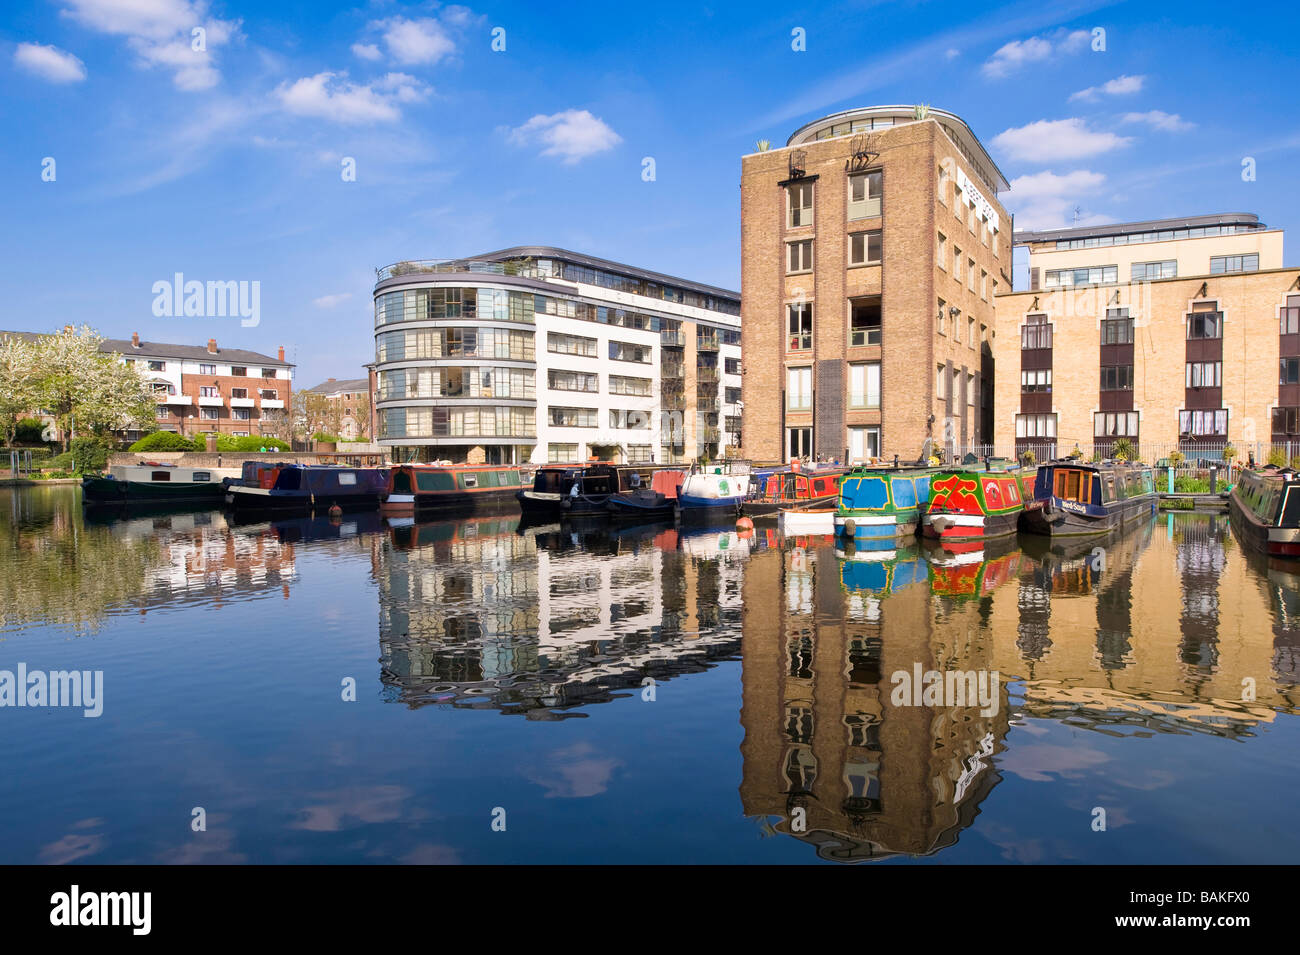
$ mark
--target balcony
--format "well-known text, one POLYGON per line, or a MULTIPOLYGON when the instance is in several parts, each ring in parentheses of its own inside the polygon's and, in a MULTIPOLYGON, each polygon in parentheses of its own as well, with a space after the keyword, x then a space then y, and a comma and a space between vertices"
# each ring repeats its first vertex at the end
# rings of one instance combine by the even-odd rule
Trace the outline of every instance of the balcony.
POLYGON ((719 427, 706 427, 700 428, 700 440, 704 443, 718 443, 721 438, 721 433, 719 427))
POLYGON ((377 283, 396 276, 412 274, 439 274, 476 273, 492 275, 509 275, 529 277, 549 277, 549 274, 540 275, 537 260, 523 259, 504 261, 485 261, 469 259, 440 259, 436 260, 407 260, 376 269, 377 283))
POLYGON ((697 382, 701 384, 711 384, 716 385, 720 382, 719 370, 715 367, 699 367, 697 370, 697 382))
POLYGON ((253 408, 255 405, 254 399, 250 398, 246 398, 231 397, 229 403, 232 408, 253 408))
POLYGON ((280 399, 261 399, 261 407, 264 409, 283 409, 285 406, 284 401, 280 399))
POLYGON ((161 395, 159 398, 159 403, 165 405, 190 406, 192 402, 191 396, 187 395, 161 395))
POLYGON ((719 340, 716 334, 697 334, 697 350, 706 352, 709 351, 715 352, 719 350, 719 340))
POLYGON ((201 407, 222 407, 226 401, 220 394, 215 396, 199 396, 196 403, 201 407))
POLYGON ((684 377, 685 371, 685 367, 683 362, 663 362, 660 367, 661 377, 667 379, 679 379, 684 377))
POLYGON ((686 342, 685 333, 680 329, 673 330, 665 329, 661 331, 661 345, 669 347, 684 347, 686 342))
POLYGON ((664 394, 661 398, 660 402, 662 410, 673 411, 686 411, 686 405, 685 395, 680 393, 673 394, 664 394))
POLYGON ((719 400, 716 394, 705 395, 701 394, 697 394, 696 405, 697 409, 702 412, 717 412, 719 409, 719 400))

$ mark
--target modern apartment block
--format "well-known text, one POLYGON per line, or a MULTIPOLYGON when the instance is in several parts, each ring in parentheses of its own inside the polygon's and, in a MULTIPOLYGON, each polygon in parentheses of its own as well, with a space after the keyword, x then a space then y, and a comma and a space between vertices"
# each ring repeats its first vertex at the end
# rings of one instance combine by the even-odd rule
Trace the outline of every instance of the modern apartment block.
POLYGON ((741 400, 739 296, 735 292, 553 247, 517 247, 461 259, 400 262, 377 271, 375 306, 377 440, 405 458, 500 463, 570 462, 593 458, 637 463, 689 461, 702 456, 717 458, 739 443, 741 400))
POLYGON ((1030 289, 998 296, 994 355, 997 366, 995 442, 1002 451, 1032 449, 1038 458, 1079 449, 1108 455, 1118 439, 1126 438, 1150 461, 1174 450, 1218 456, 1226 444, 1264 456, 1268 445, 1300 444, 1300 269, 1283 267, 1283 232, 1268 229, 1252 214, 1225 214, 1016 234, 1015 243, 1029 247, 1030 289))
POLYGON ((291 399, 293 365, 285 361, 285 349, 281 346, 276 357, 239 349, 219 349, 216 339, 209 339, 205 347, 141 341, 137 332, 128 340, 105 339, 100 350, 118 354, 128 363, 134 363, 150 383, 157 400, 157 429, 188 435, 213 432, 237 436, 262 435, 290 438, 288 412, 291 399))
POLYGON ((742 318, 745 361, 744 455, 765 462, 804 456, 859 461, 877 457, 915 459, 924 449, 945 448, 950 455, 980 448, 992 439, 992 334, 995 296, 1011 288, 1012 252, 1010 218, 996 198, 1009 184, 966 123, 952 113, 923 107, 879 106, 836 113, 800 127, 782 148, 761 150, 742 159, 742 318))

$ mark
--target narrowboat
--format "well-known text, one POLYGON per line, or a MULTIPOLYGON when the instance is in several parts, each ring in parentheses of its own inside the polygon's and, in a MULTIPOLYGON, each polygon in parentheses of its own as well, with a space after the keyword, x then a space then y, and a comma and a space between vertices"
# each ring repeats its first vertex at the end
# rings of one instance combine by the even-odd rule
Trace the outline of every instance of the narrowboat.
POLYGON ((807 535, 822 536, 833 536, 835 532, 835 523, 836 507, 828 507, 813 508, 809 507, 794 507, 780 510, 777 516, 779 534, 783 536, 807 535))
POLYGON ((652 468, 602 463, 551 465, 539 467, 535 473, 532 487, 519 490, 516 495, 525 518, 554 517, 607 516, 609 499, 616 494, 642 486, 652 472, 652 468))
POLYGON ((1026 497, 1032 497, 1032 482, 1027 495, 1024 482, 1031 472, 958 469, 939 471, 930 481, 928 506, 920 524, 925 537, 953 545, 978 544, 985 540, 1016 534, 1026 497))
POLYGON ((226 502, 238 507, 277 509, 298 509, 329 508, 336 505, 342 508, 360 508, 377 506, 388 487, 388 468, 353 468, 330 465, 270 464, 263 462, 245 462, 241 480, 227 484, 226 502))
POLYGON ((395 516, 412 515, 418 511, 453 510, 468 513, 508 506, 515 502, 522 485, 520 470, 515 466, 478 465, 399 464, 388 469, 387 486, 381 504, 381 513, 395 516))
POLYGON ((1261 470, 1249 469, 1243 470, 1229 497, 1231 523, 1238 537, 1255 550, 1271 557, 1300 558, 1300 473, 1290 468, 1269 467, 1261 470))
POLYGON ((678 512, 682 518, 713 518, 724 512, 738 514, 749 492, 751 475, 748 465, 740 462, 729 462, 724 465, 707 466, 686 476, 678 496, 678 512))
POLYGON ((1053 536, 1089 536, 1107 533, 1155 513, 1158 497, 1155 489, 1152 469, 1148 465, 1122 462, 1083 462, 1076 459, 1064 459, 1040 465, 1036 474, 1033 500, 1026 500, 1020 526, 1026 531, 1053 536))
POLYGON ((686 478, 686 473, 680 470, 662 469, 653 472, 647 485, 639 481, 639 475, 633 475, 632 480, 635 486, 631 489, 611 495, 607 503, 608 510, 616 517, 639 520, 655 520, 670 519, 674 516, 679 490, 686 478))
POLYGON ((751 478, 749 495, 742 504, 743 514, 757 521, 776 517, 782 509, 795 508, 802 509, 835 508, 838 498, 840 476, 846 472, 846 468, 806 470, 794 464, 786 468, 769 471, 756 472, 751 478))
POLYGON ((211 504, 219 506, 223 499, 225 479, 238 477, 241 472, 236 468, 187 467, 169 463, 142 462, 132 465, 111 465, 106 474, 86 477, 82 482, 82 503, 90 506, 127 503, 152 504, 211 504))
POLYGON ((840 480, 840 494, 834 520, 836 538, 851 538, 858 542, 871 540, 888 541, 915 536, 920 519, 920 506, 929 500, 930 482, 937 468, 900 468, 860 467, 848 471, 840 480))

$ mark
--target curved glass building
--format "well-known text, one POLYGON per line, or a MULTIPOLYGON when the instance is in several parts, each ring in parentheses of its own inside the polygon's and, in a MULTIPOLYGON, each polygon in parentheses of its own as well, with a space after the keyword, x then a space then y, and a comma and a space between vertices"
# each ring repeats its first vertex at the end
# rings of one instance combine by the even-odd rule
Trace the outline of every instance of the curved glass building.
POLYGON ((443 460, 515 464, 578 461, 591 458, 634 463, 685 461, 704 455, 715 458, 738 443, 741 406, 739 295, 734 292, 551 247, 517 247, 463 259, 404 261, 378 270, 374 289, 378 440, 402 460, 443 460))

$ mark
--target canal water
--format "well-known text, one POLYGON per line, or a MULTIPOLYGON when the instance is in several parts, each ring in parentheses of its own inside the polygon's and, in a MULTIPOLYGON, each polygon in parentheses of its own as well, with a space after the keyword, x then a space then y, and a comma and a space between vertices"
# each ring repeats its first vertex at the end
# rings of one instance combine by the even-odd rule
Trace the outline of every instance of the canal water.
POLYGON ((1300 761, 1300 578, 1242 551, 1224 515, 1160 515, 1123 535, 1066 549, 1024 536, 989 550, 957 555, 911 543, 891 551, 840 553, 829 543, 718 529, 521 527, 517 517, 390 524, 376 515, 242 522, 220 511, 83 517, 76 487, 0 490, 0 672, 102 671, 101 715, 53 706, 0 707, 0 863, 598 862, 627 863, 1291 862, 1300 852, 1294 809, 1300 761), (968 675, 984 699, 923 695, 928 672, 968 675))

